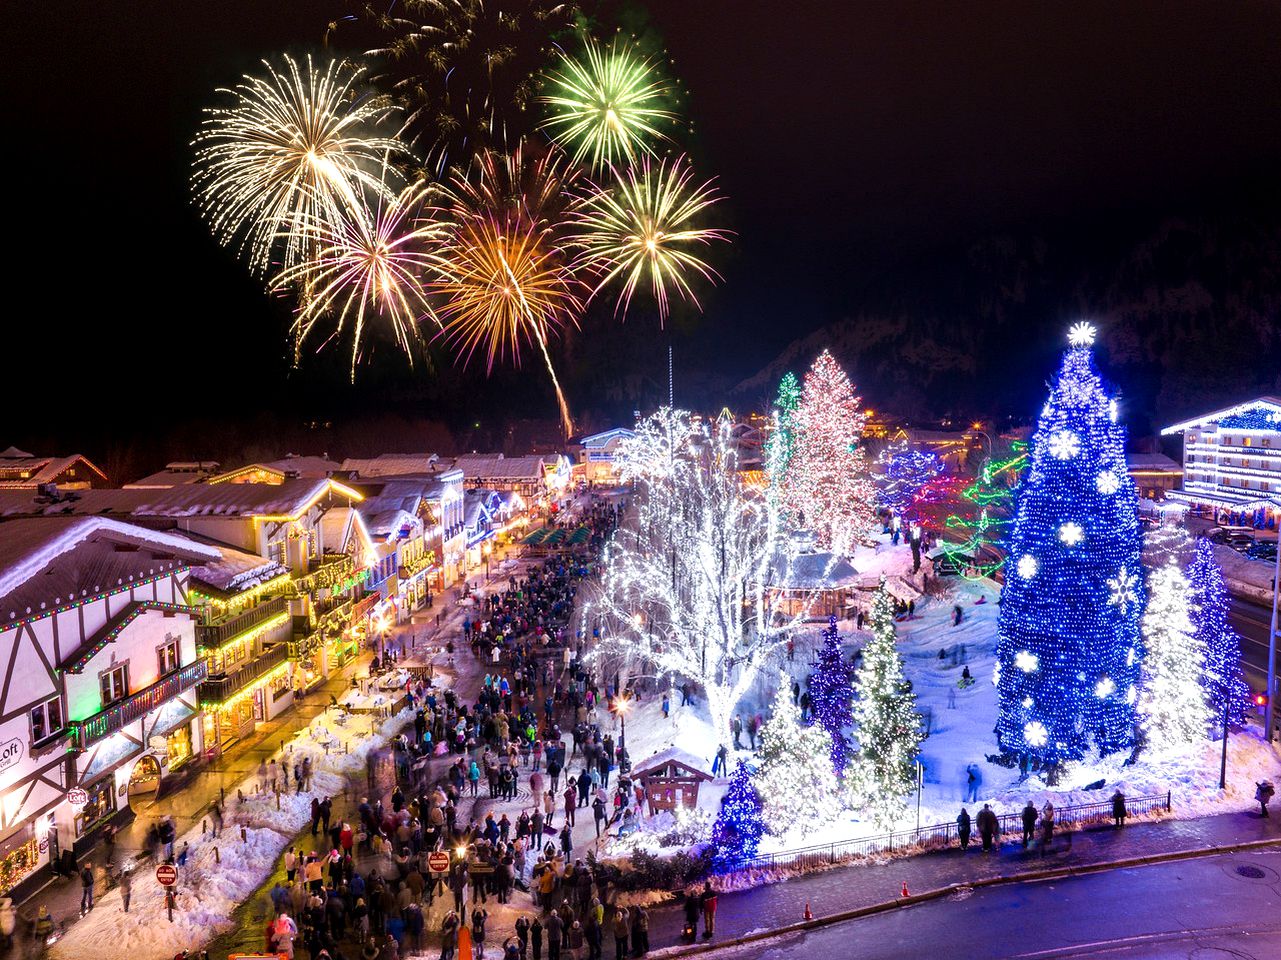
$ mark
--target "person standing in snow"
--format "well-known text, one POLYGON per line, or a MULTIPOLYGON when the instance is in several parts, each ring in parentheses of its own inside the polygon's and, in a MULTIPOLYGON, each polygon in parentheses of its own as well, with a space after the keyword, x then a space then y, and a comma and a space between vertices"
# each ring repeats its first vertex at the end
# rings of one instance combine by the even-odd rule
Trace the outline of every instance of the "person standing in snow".
POLYGON ((1037 811, 1032 801, 1030 799, 1022 811, 1023 843, 1024 849, 1028 848, 1034 836, 1038 817, 1037 811))
POLYGON ((962 851, 967 850, 969 845, 971 832, 971 819, 966 808, 963 807, 957 819, 958 837, 962 851))
POLYGON ((990 804, 984 804, 983 810, 978 814, 977 823, 981 838, 984 852, 990 852, 993 848, 994 839, 999 834, 999 822, 995 814, 990 808, 990 804))
POLYGON ((1256 782, 1256 788, 1255 799, 1260 805, 1262 817, 1269 817, 1267 806, 1274 794, 1275 790, 1273 784, 1266 780, 1261 782, 1256 782))
POLYGON ((981 782, 981 775, 976 765, 972 763, 966 767, 966 790, 964 799, 967 803, 971 802, 978 803, 978 789, 981 782))

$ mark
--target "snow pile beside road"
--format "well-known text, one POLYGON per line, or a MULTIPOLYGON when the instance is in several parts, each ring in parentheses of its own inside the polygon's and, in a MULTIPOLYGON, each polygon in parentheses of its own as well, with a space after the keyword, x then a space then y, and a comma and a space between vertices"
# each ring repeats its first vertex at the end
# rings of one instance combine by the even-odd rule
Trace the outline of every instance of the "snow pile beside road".
POLYGON ((348 775, 363 771, 369 753, 382 747, 405 725, 412 721, 413 712, 407 709, 382 722, 348 716, 342 724, 333 711, 318 717, 282 756, 290 765, 310 756, 313 767, 311 792, 280 794, 278 811, 274 793, 255 794, 257 777, 248 777, 238 788, 246 794, 244 803, 237 802, 235 791, 229 792, 226 825, 219 839, 195 826, 177 839, 175 853, 189 843, 187 866, 180 868, 173 923, 167 920, 163 890, 149 864, 140 868, 134 876, 130 913, 123 912, 118 888, 101 897, 92 913, 75 923, 50 952, 54 960, 133 960, 173 956, 183 949, 195 950, 232 926, 232 914, 270 875, 278 858, 310 820, 311 797, 341 794, 348 775))

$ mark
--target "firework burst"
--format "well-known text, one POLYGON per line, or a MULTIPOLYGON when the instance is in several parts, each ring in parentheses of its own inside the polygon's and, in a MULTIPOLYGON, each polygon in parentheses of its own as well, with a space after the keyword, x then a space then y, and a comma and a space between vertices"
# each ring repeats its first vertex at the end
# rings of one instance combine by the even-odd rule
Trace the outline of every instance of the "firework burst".
POLYGON ((572 419, 549 353, 548 341, 568 325, 575 325, 582 309, 584 289, 572 269, 561 238, 575 203, 571 190, 576 174, 557 151, 534 157, 520 147, 510 157, 488 152, 479 156, 474 178, 455 177, 450 233, 441 248, 436 267, 439 277, 432 286, 442 299, 439 314, 444 327, 441 336, 456 349, 465 363, 483 351, 489 371, 497 361, 509 358, 519 366, 523 347, 536 344, 552 379, 566 432, 572 432, 572 419))
POLYGON ((315 250, 312 257, 282 272, 274 284, 278 289, 293 287, 303 292, 293 328, 296 361, 304 341, 328 318, 335 324, 328 339, 339 338, 350 327, 352 338, 351 373, 353 381, 367 322, 372 318, 382 319, 413 364, 413 347, 420 342, 419 323, 426 317, 439 324, 429 304, 425 276, 431 273, 436 262, 435 249, 446 227, 431 215, 429 186, 425 181, 412 184, 387 199, 380 190, 375 199, 337 222, 323 219, 295 226, 315 250))
POLYGON ((638 165, 616 173, 614 185, 596 188, 576 217, 579 225, 572 242, 580 251, 575 265, 594 276, 592 296, 617 283, 620 287, 615 309, 626 314, 638 285, 646 280, 657 304, 661 323, 669 314, 669 292, 700 306, 691 285, 694 273, 714 284, 721 276, 700 257, 701 250, 714 242, 729 240, 728 231, 697 226, 694 219, 722 198, 710 181, 695 185, 689 161, 683 156, 669 163, 665 160, 655 165, 644 157, 638 165))
POLYGON ((541 98, 550 111, 542 125, 556 141, 572 148, 575 163, 589 157, 594 170, 603 170, 617 162, 634 161, 638 155, 652 153, 651 141, 668 139, 661 128, 677 117, 663 105, 672 95, 672 87, 657 72, 654 63, 615 41, 608 49, 589 39, 581 58, 562 55, 560 68, 548 77, 553 91, 541 98))
POLYGON ((234 90, 221 90, 236 100, 231 106, 211 108, 194 143, 196 153, 193 185, 198 205, 220 243, 238 248, 254 271, 265 272, 277 252, 287 270, 308 257, 307 240, 361 206, 363 192, 385 193, 387 189, 377 170, 386 156, 403 154, 405 147, 395 139, 370 133, 390 112, 381 100, 359 94, 357 87, 363 71, 345 61, 331 60, 319 66, 308 56, 303 64, 286 55, 281 71, 265 60, 265 77, 246 76, 234 90))

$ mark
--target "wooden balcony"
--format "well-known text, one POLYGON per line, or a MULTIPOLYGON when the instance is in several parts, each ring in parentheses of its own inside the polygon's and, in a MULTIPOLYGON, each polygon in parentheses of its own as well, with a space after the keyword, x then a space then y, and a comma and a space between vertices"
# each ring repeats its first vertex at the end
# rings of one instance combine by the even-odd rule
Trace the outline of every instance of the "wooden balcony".
POLYGON ((204 681, 207 675, 207 663, 202 659, 182 667, 148 687, 82 721, 69 723, 74 748, 80 750, 136 721, 171 699, 204 681))
POLYGON ((287 611, 288 599, 283 596, 277 596, 260 603, 256 606, 239 614, 205 625, 198 625, 196 629, 198 646, 203 649, 211 650, 219 648, 236 637, 287 611))
POLYGON ((247 664, 230 672, 210 677, 200 684, 199 697, 202 706, 215 706, 223 704, 237 693, 278 666, 288 661, 290 644, 280 643, 266 649, 264 653, 247 664))

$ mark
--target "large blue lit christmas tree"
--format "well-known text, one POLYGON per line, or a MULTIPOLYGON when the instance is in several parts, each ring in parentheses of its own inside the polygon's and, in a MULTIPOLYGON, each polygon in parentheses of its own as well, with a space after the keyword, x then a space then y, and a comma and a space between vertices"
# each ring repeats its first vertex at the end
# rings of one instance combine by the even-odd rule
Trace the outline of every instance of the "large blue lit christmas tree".
POLYGON ((844 731, 852 724, 853 670, 842 654, 842 639, 837 628, 836 618, 832 615, 827 629, 823 631, 817 665, 808 685, 815 722, 827 730, 831 738, 831 759, 834 771, 838 776, 843 776, 848 757, 849 744, 844 731))
POLYGON ((1018 497, 1009 545, 998 630, 996 681, 999 689, 998 741, 1003 751, 1042 767, 1084 757, 1092 748, 1105 755, 1133 746, 1141 645, 1140 626, 1144 603, 1136 489, 1126 470, 1124 427, 1119 423, 1116 400, 1108 394, 1092 363, 1093 327, 1079 323, 1072 328, 1067 351, 1032 440, 1030 472, 1018 497))
POLYGON ((1203 537, 1196 541, 1194 557, 1186 572, 1191 592, 1191 618, 1195 628, 1198 647, 1204 651, 1201 676, 1215 724, 1221 723, 1226 709, 1229 726, 1243 726, 1249 704, 1250 692, 1242 673, 1240 640, 1228 621, 1229 595, 1211 543, 1203 537))

